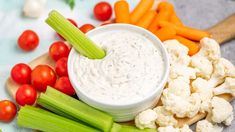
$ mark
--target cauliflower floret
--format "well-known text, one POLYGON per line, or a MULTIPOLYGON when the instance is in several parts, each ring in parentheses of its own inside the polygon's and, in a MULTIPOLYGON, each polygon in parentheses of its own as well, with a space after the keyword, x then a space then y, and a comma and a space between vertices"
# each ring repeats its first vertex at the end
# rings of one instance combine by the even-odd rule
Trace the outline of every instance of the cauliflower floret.
POLYGON ((226 125, 230 125, 232 120, 233 120, 233 108, 229 102, 222 98, 217 97, 213 97, 211 101, 211 108, 207 116, 207 119, 210 121, 217 123, 224 123, 226 125))
POLYGON ((189 80, 190 79, 196 79, 196 72, 197 70, 193 68, 182 65, 176 64, 174 65, 172 65, 170 69, 170 74, 169 76, 171 80, 173 80, 179 77, 183 77, 189 80))
POLYGON ((189 49, 185 46, 180 43, 176 40, 166 40, 168 41, 164 41, 164 45, 166 48, 168 52, 170 57, 170 61, 171 65, 175 64, 179 64, 187 66, 188 64, 189 66, 190 60, 190 56, 189 58, 188 53, 189 49))
POLYGON ((188 125, 184 125, 181 129, 180 127, 180 132, 193 132, 189 127, 188 125))
POLYGON ((46 0, 26 0, 24 5, 23 10, 24 15, 28 17, 37 18, 42 14, 44 7, 44 6, 46 2, 46 0))
POLYGON ((221 56, 220 47, 218 43, 213 39, 209 38, 203 38, 202 40, 201 38, 200 45, 201 43, 201 48, 199 52, 193 56, 202 56, 208 58, 208 60, 213 61, 219 59, 221 56))
POLYGON ((154 111, 150 109, 143 111, 136 116, 135 119, 135 123, 136 127, 140 129, 151 128, 156 128, 155 121, 157 118, 157 113, 154 111))
POLYGON ((172 126, 176 126, 178 122, 175 118, 174 119, 173 113, 172 113, 168 111, 162 106, 159 106, 153 109, 157 114, 157 118, 158 117, 156 120, 156 124, 161 127, 172 126))
POLYGON ((162 95, 161 100, 165 109, 173 113, 178 117, 181 118, 188 117, 190 118, 196 115, 198 112, 200 108, 201 101, 199 97, 199 94, 197 93, 192 94, 192 95, 187 98, 181 97, 169 92, 168 89, 164 89, 163 93, 163 97, 162 95))
POLYGON ((185 125, 181 128, 175 128, 172 126, 163 127, 159 127, 158 130, 160 132, 193 132, 189 127, 188 125, 185 125))
POLYGON ((201 101, 201 105, 200 112, 204 112, 203 113, 209 110, 209 103, 211 99, 213 96, 213 89, 209 86, 207 81, 201 78, 198 78, 192 82, 192 91, 198 93, 200 96, 199 97, 202 102, 201 101))
POLYGON ((173 93, 173 94, 178 96, 185 97, 185 98, 190 96, 191 92, 190 89, 190 85, 188 81, 187 83, 183 77, 178 77, 178 78, 173 80, 168 83, 168 92, 173 93))
POLYGON ((226 77, 231 77, 235 78, 235 68, 233 64, 229 61, 227 59, 221 58, 219 59, 213 63, 214 69, 214 71, 209 82, 208 82, 211 87, 215 87, 223 82, 226 77))
POLYGON ((172 126, 168 126, 166 127, 159 127, 158 130, 160 132, 180 132, 180 129, 179 128, 175 128, 172 126))
POLYGON ((213 71, 212 61, 211 63, 206 57, 200 56, 193 56, 191 60, 191 66, 197 70, 196 75, 199 77, 206 78, 204 79, 209 79, 213 71))
POLYGON ((231 96, 235 96, 235 78, 231 78, 230 77, 226 78, 224 83, 217 87, 213 89, 214 94, 217 95, 223 94, 227 93, 233 95, 231 96))
POLYGON ((198 122, 197 123, 196 128, 196 132, 222 132, 223 128, 224 127, 219 127, 218 125, 214 125, 208 121, 206 120, 202 120, 198 122))
POLYGON ((189 98, 188 100, 190 105, 189 105, 187 114, 186 115, 187 117, 192 118, 193 117, 199 112, 201 105, 200 95, 197 93, 193 93, 189 98))

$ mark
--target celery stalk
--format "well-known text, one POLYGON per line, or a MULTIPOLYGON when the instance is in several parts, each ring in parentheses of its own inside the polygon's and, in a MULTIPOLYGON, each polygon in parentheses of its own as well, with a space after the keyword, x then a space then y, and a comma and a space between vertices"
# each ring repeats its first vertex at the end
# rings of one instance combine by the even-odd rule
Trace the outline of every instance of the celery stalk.
POLYGON ((74 121, 68 119, 57 115, 42 109, 33 107, 31 106, 25 106, 21 108, 18 114, 18 118, 17 122, 20 127, 24 127, 38 130, 42 131, 51 132, 93 132, 98 132, 100 131, 90 127, 89 127, 74 121))
POLYGON ((56 113, 69 118, 72 117, 77 119, 92 126, 105 132, 109 132, 112 126, 113 122, 112 117, 109 115, 93 108, 84 103, 69 96, 63 93, 52 88, 48 87, 45 93, 41 93, 37 101, 38 104, 56 113))
POLYGON ((105 54, 104 50, 99 47, 83 33, 76 27, 72 24, 65 18, 59 13, 56 11, 54 10, 49 13, 49 17, 46 19, 46 23, 51 26, 54 30, 64 37, 79 53, 91 59, 102 59, 105 55, 105 54))

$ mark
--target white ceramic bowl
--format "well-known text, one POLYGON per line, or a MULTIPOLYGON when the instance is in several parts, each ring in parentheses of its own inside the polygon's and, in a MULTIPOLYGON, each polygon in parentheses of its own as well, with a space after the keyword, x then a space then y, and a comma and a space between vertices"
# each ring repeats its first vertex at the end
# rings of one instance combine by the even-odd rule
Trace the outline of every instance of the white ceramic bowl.
POLYGON ((92 30, 86 34, 87 36, 91 38, 100 33, 117 30, 125 30, 135 32, 141 34, 145 34, 161 53, 164 61, 164 68, 165 68, 160 82, 152 92, 148 96, 137 102, 131 103, 132 104, 118 105, 114 104, 114 105, 105 103, 97 100, 95 98, 89 98, 84 91, 80 90, 79 87, 74 70, 75 69, 74 67, 75 59, 78 54, 74 49, 71 50, 68 61, 68 71, 70 80, 79 98, 84 102, 91 106, 108 113, 113 116, 114 120, 118 122, 121 122, 133 120, 136 115, 137 114, 142 111, 146 109, 154 107, 158 101, 161 95, 161 93, 165 84, 166 83, 169 72, 169 60, 167 52, 162 43, 155 35, 148 31, 143 28, 127 24, 110 24, 108 25, 99 27, 92 30))

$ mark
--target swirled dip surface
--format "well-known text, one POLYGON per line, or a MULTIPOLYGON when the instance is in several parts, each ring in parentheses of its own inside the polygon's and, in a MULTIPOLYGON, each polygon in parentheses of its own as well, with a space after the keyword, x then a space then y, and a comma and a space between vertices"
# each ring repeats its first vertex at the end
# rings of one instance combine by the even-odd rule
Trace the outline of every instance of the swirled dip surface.
POLYGON ((77 56, 74 63, 76 78, 80 86, 80 90, 89 97, 94 99, 100 102, 111 104, 126 104, 134 102, 139 100, 150 94, 157 86, 163 74, 164 69, 162 56, 158 48, 154 46, 152 42, 143 34, 139 34, 131 31, 119 30, 121 31, 114 31, 110 32, 102 33, 93 37, 91 39, 106 50, 106 57, 102 59, 98 60, 92 60, 80 55, 77 56))

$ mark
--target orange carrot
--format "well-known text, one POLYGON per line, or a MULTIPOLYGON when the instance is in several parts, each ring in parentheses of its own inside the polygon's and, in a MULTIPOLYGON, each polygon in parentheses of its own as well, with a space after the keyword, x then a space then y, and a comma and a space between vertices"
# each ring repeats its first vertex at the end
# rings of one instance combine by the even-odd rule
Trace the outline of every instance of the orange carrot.
POLYGON ((183 26, 183 24, 179 17, 177 15, 175 11, 173 11, 169 21, 174 24, 178 26, 183 26))
POLYGON ((166 1, 163 1, 159 3, 157 10, 157 12, 160 12, 162 10, 166 10, 173 7, 174 6, 170 3, 166 1))
POLYGON ((138 4, 134 9, 132 13, 130 15, 131 23, 134 24, 151 8, 154 2, 154 0, 141 0, 138 4))
POLYGON ((192 41, 187 39, 180 36, 176 36, 173 38, 179 41, 179 42, 187 47, 188 47, 189 51, 188 54, 191 56, 197 53, 200 49, 200 48, 199 44, 196 44, 196 43, 192 41))
POLYGON ((198 41, 199 41, 203 38, 206 37, 210 37, 209 33, 205 32, 205 31, 192 28, 184 26, 178 26, 166 21, 160 21, 159 24, 161 27, 168 26, 173 26, 175 28, 177 35, 179 35, 191 40, 198 41))
POLYGON ((124 0, 119 0, 121 1, 118 1, 115 3, 114 8, 116 19, 115 18, 116 23, 130 23, 130 18, 129 7, 128 3, 124 0))
POLYGON ((155 17, 148 28, 148 30, 154 33, 159 27, 159 21, 167 21, 169 20, 173 10, 173 5, 167 2, 161 2, 158 7, 159 12, 155 17), (164 8, 162 7, 164 4, 164 8))
POLYGON ((161 41, 164 41, 169 39, 173 39, 176 34, 176 32, 174 28, 170 26, 168 26, 161 28, 161 29, 156 31, 155 34, 161 41))
POLYGON ((142 27, 147 29, 150 24, 157 13, 156 12, 156 11, 151 10, 147 12, 138 20, 138 21, 135 25, 142 27))

